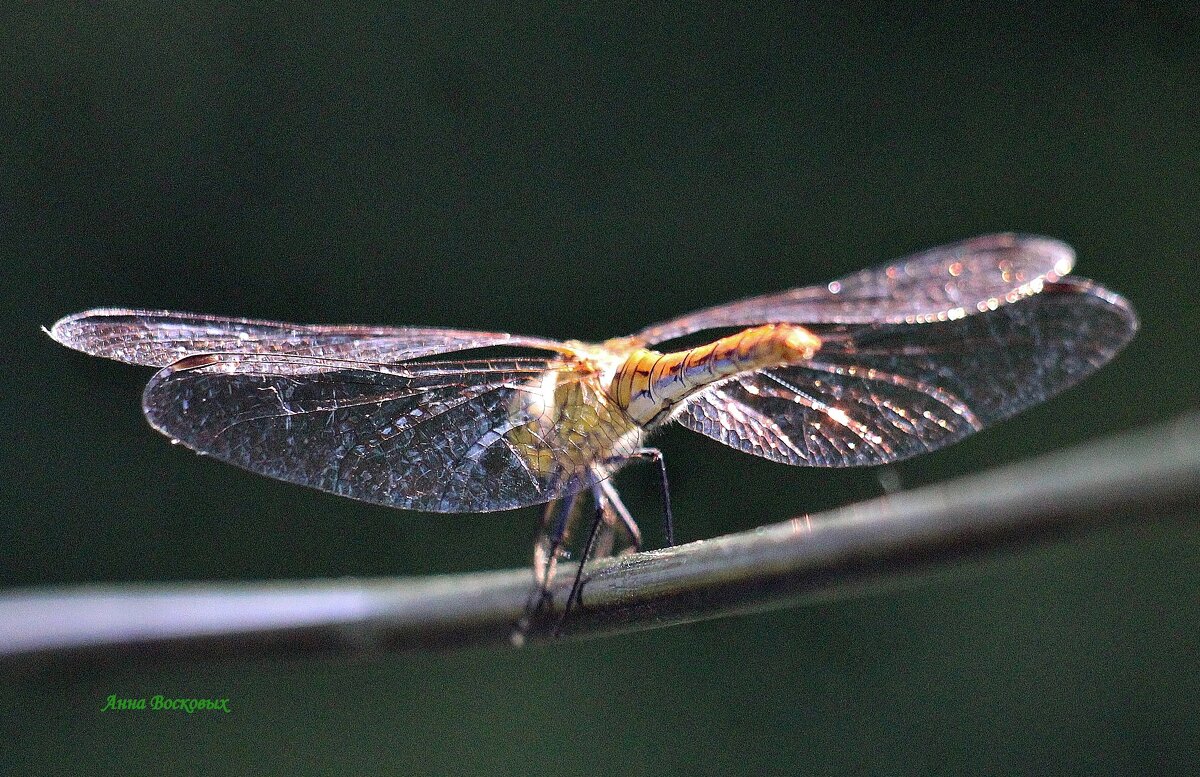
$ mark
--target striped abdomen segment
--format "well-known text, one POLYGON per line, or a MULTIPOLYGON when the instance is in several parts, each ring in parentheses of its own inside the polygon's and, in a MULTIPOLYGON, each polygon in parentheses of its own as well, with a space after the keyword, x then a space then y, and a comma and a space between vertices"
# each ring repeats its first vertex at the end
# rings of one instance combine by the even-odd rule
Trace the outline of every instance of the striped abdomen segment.
POLYGON ((737 374, 775 366, 800 363, 810 359, 820 346, 821 340, 806 328, 791 324, 769 324, 748 329, 689 350, 666 353, 645 349, 634 350, 617 370, 612 380, 612 396, 626 411, 634 422, 645 427, 665 419, 675 406, 692 394, 713 383, 737 374))

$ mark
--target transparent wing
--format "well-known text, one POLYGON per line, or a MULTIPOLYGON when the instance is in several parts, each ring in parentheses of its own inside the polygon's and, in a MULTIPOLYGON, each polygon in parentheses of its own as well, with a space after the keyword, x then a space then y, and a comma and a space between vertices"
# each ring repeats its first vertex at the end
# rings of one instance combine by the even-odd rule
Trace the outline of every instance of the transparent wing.
POLYGON ((940 448, 1046 399, 1072 385, 1108 362, 1134 336, 1138 319, 1126 300, 1087 280, 1070 278, 1045 286, 1043 293, 988 313, 923 325, 848 325, 821 332, 826 342, 810 364, 759 371, 716 386, 689 403, 677 419, 685 426, 745 452, 788 464, 833 467, 882 464, 940 448))
POLYGON ((394 363, 424 356, 499 345, 561 350, 562 346, 554 341, 499 333, 433 328, 394 328, 351 325, 319 326, 174 312, 117 309, 96 309, 62 318, 47 332, 57 341, 81 352, 138 365, 164 367, 188 356, 201 353, 276 353, 381 363, 394 363))
MULTIPOLYGON (((567 383, 576 373, 541 359, 412 364, 389 367, 279 354, 212 354, 189 357, 158 372, 144 389, 143 409, 153 427, 196 451, 261 474, 349 497, 396 507, 439 512, 486 512, 545 502, 586 488, 610 472, 594 450, 558 452, 530 446, 530 438, 513 432, 532 422, 544 422, 543 381, 548 371, 559 371, 556 383, 567 383)), ((615 444, 605 455, 618 460, 629 454, 625 448, 615 444)))
POLYGON ((645 328, 634 336, 646 343, 656 343, 706 329, 772 323, 822 324, 889 323, 916 323, 954 318, 1007 303, 1035 293, 1043 281, 1054 281, 1070 272, 1075 254, 1067 244, 1049 238, 999 233, 932 249, 884 265, 863 270, 830 283, 759 296, 705 309, 645 328))

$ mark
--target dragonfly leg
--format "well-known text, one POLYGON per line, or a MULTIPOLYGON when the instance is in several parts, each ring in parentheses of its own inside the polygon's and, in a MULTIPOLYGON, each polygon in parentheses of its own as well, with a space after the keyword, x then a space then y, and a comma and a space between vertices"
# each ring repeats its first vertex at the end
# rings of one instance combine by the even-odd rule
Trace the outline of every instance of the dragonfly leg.
POLYGON ((630 539, 632 550, 636 552, 642 550, 642 539, 640 530, 629 511, 624 504, 610 478, 597 482, 597 487, 600 491, 606 504, 621 522, 630 539))
POLYGON ((558 638, 574 603, 579 602, 583 579, 584 568, 593 550, 599 529, 605 521, 606 506, 603 497, 598 489, 592 489, 595 512, 587 538, 579 558, 579 564, 572 585, 562 612, 553 631, 553 636, 558 638))
POLYGON ((665 546, 670 547, 675 545, 673 520, 665 460, 661 451, 653 448, 641 448, 632 452, 630 458, 650 459, 656 462, 659 468, 664 517, 664 524, 665 546))
POLYGON ((618 533, 624 534, 624 527, 620 524, 620 520, 606 501, 602 500, 602 521, 595 541, 593 546, 592 555, 597 558, 607 557, 613 555, 618 533))
POLYGON ((550 584, 569 532, 572 516, 578 507, 579 495, 575 493, 566 499, 553 501, 547 504, 534 548, 534 584, 527 599, 523 615, 516 624, 510 638, 514 645, 523 645, 536 619, 551 601, 550 584))

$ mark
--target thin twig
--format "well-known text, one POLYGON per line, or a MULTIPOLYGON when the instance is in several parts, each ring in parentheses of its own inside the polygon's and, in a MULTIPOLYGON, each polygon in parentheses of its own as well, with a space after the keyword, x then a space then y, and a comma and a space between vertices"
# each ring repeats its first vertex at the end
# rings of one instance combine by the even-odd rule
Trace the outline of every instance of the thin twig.
MULTIPOLYGON (((1052 541, 1082 530, 1194 514, 1200 504, 1200 414, 1190 414, 1161 425, 987 472, 737 534, 588 564, 580 604, 566 624, 566 637, 644 629, 796 604, 905 582, 1014 545, 1052 541)), ((362 657, 415 649, 508 644, 511 627, 522 611, 533 575, 525 569, 416 579, 302 581, 244 584, 145 584, 17 590, 0 596, 0 660, 7 668, 76 667, 117 662, 152 663, 171 658, 344 656, 362 657)), ((576 566, 561 564, 553 587, 556 602, 562 603, 576 566)), ((553 624, 552 618, 531 636, 544 639, 553 624)))

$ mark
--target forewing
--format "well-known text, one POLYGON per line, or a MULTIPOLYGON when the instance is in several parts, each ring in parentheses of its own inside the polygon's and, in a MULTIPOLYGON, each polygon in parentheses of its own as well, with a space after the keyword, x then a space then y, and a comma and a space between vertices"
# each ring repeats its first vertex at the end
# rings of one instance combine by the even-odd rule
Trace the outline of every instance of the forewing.
POLYGON ((389 364, 420 357, 491 346, 519 346, 556 350, 557 343, 544 339, 489 332, 433 328, 397 328, 350 325, 310 325, 173 312, 118 309, 96 309, 62 318, 48 332, 59 343, 88 354, 139 365, 164 367, 190 355, 205 353, 283 354, 389 364))
POLYGON ((1042 293, 988 313, 921 325, 848 325, 821 332, 825 342, 811 363, 753 372, 714 387, 688 404, 677 419, 685 426, 745 452, 794 465, 833 467, 882 464, 937 449, 1042 401, 1071 386, 1110 360, 1134 335, 1138 319, 1126 300, 1087 280, 1070 278, 1046 285, 1042 293))
POLYGON ((656 343, 706 329, 772 323, 827 324, 886 323, 903 324, 956 318, 1011 302, 1037 292, 1043 281, 1053 281, 1069 273, 1074 261, 1074 250, 1060 241, 1037 236, 998 234, 931 249, 884 265, 863 270, 829 283, 759 296, 706 309, 648 327, 634 336, 646 343, 656 343))
POLYGON ((145 388, 143 409, 153 427, 196 451, 261 474, 356 499, 402 508, 441 512, 486 512, 545 502, 588 487, 605 472, 602 461, 568 468, 549 455, 537 470, 509 439, 511 430, 538 419, 545 409, 537 400, 546 370, 562 369, 542 360, 475 361, 446 363, 420 363, 390 367, 275 354, 218 354, 189 357, 158 372, 145 388))

